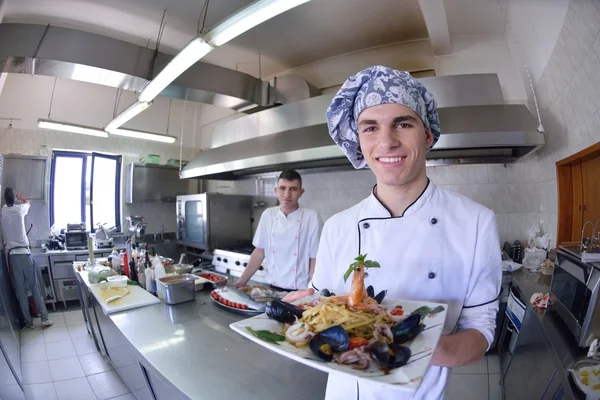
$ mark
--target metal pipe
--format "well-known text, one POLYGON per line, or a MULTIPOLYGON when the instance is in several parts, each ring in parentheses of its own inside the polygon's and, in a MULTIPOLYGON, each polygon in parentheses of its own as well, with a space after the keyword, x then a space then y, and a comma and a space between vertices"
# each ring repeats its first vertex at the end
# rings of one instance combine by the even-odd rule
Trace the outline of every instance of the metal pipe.
MULTIPOLYGON (((585 242, 584 240, 584 236, 585 228, 588 224, 592 225, 592 222, 590 221, 586 221, 583 226, 582 229, 581 236, 580 247, 583 249, 585 249, 591 245, 591 241, 589 238, 585 238, 585 242)), ((592 234, 593 236, 593 232, 592 230, 592 234)))

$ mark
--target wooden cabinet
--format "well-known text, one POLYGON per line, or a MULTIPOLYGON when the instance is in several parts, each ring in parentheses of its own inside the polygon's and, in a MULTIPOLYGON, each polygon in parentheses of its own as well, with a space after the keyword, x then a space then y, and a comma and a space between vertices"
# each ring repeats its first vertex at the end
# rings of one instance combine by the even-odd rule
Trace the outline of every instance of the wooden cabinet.
MULTIPOLYGON (((589 220, 594 224, 600 220, 600 143, 556 163, 557 165, 558 207, 558 228, 557 243, 574 242, 580 242, 582 226, 589 220)), ((592 227, 587 226, 585 234, 586 238, 592 236, 592 227)))

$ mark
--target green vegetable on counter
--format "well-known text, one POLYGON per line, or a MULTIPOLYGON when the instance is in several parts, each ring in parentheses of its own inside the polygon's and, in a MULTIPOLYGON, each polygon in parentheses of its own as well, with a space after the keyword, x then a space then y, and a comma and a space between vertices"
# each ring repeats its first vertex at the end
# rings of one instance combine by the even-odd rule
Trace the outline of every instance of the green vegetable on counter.
POLYGON ((128 279, 127 284, 128 285, 138 285, 138 282, 128 279))
POLYGON ((251 334, 260 339, 267 342, 277 345, 279 345, 278 341, 279 342, 285 341, 285 337, 281 335, 271 332, 267 330, 254 330, 248 326, 246 326, 246 328, 251 334))

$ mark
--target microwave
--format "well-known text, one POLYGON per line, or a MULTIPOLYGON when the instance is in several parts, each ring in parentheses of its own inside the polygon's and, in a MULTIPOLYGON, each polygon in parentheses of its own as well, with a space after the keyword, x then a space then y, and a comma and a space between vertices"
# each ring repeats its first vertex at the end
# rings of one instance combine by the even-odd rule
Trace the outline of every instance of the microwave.
POLYGON ((88 250, 88 233, 85 231, 77 230, 75 231, 69 231, 65 233, 65 248, 68 250, 88 250))
POLYGON ((600 311, 598 307, 600 302, 600 271, 594 265, 582 262, 579 258, 560 248, 557 253, 550 293, 552 308, 565 323, 568 328, 574 335, 577 343, 580 347, 588 347, 595 338, 600 337, 600 311))
POLYGON ((202 250, 226 249, 247 246, 252 240, 252 196, 230 195, 211 193, 202 193, 204 194, 184 195, 177 196, 176 203, 177 229, 177 238, 183 245, 202 250))

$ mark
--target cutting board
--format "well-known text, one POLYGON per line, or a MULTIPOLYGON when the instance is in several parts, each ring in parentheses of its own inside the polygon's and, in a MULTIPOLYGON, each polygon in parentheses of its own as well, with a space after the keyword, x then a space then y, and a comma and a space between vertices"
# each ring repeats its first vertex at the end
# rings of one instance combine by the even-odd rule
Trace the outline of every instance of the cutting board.
POLYGON ((107 288, 104 290, 101 289, 102 284, 92 284, 88 287, 102 308, 105 314, 109 314, 159 303, 161 301, 156 297, 152 295, 142 288, 134 285, 129 285, 125 288, 107 288), (116 295, 124 294, 126 289, 130 292, 123 297, 108 304, 106 304, 106 299, 116 295))

